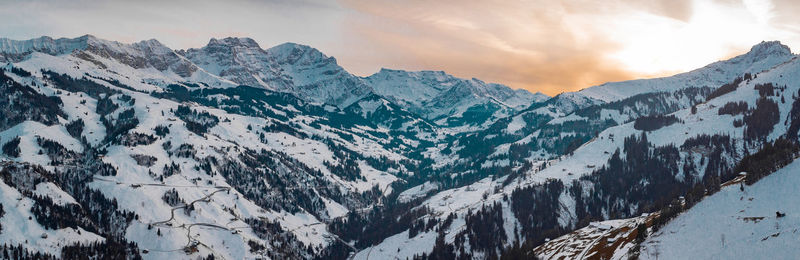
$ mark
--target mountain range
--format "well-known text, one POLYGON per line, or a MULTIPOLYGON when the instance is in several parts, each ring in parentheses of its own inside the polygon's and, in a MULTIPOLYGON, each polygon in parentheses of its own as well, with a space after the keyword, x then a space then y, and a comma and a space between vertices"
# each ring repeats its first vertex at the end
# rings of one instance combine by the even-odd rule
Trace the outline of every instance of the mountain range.
MULTIPOLYGON (((703 237, 670 221, 702 223, 704 214, 692 212, 714 209, 715 196, 733 196, 730 187, 751 185, 765 196, 772 176, 788 175, 797 156, 800 125, 800 60, 780 42, 761 42, 744 54, 675 76, 608 83, 550 97, 476 79, 462 79, 440 71, 409 71, 385 69, 366 77, 353 75, 337 64, 336 60, 309 46, 287 43, 265 49, 249 38, 211 39, 205 47, 175 51, 154 39, 130 44, 85 36, 71 39, 43 37, 24 41, 0 39, 0 145, 2 149, 0 175, 0 242, 6 258, 76 258, 86 256, 117 258, 331 259, 354 258, 490 259, 497 258, 653 257, 651 252, 682 258, 693 257, 667 229, 691 237, 703 237), (580 248, 568 245, 581 240, 580 248)), ((794 209, 775 203, 752 216, 725 210, 725 214, 744 221, 771 210, 792 214, 794 209)), ((730 239, 746 240, 748 227, 738 227, 730 239)), ((708 232, 727 232, 722 227, 708 232)))

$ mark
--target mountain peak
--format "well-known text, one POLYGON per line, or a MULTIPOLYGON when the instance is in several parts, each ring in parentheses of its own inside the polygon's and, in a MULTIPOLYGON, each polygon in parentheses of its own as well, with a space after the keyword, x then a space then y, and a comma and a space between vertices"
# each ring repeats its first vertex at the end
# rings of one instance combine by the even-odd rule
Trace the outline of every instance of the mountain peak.
POLYGON ((406 71, 393 69, 383 67, 381 68, 380 68, 379 72, 375 73, 375 74, 392 73, 399 73, 404 72, 406 71))
POLYGON ((754 45, 751 49, 746 55, 756 57, 762 58, 768 56, 775 55, 779 56, 792 55, 790 48, 779 41, 762 41, 761 43, 754 45))
POLYGON ((225 46, 238 47, 257 48, 261 48, 256 41, 250 38, 244 37, 227 37, 222 39, 211 38, 207 46, 220 46, 224 45, 225 46))
POLYGON ((447 80, 447 78, 452 78, 454 77, 441 70, 436 71, 432 70, 410 71, 397 69, 393 69, 382 67, 379 71, 369 76, 370 77, 377 77, 384 74, 384 77, 392 75, 393 76, 409 77, 420 78, 428 78, 435 79, 441 81, 447 80))
POLYGON ((102 39, 90 34, 86 34, 72 39, 66 38, 58 39, 55 41, 60 41, 73 42, 80 43, 78 44, 84 47, 78 49, 85 49, 89 47, 102 48, 108 48, 109 46, 113 46, 118 47, 130 45, 131 44, 120 43, 120 42, 102 39))
MULTIPOLYGON (((76 39, 85 42, 94 42, 101 41, 100 39, 93 35, 89 34, 85 34, 74 39, 76 39)), ((50 37, 44 36, 45 37, 49 38, 50 37)))
POLYGON ((150 53, 163 55, 164 54, 168 54, 174 51, 159 41, 155 39, 146 40, 140 41, 131 45, 140 50, 149 52, 150 53))
POLYGON ((287 42, 268 49, 267 52, 274 56, 279 62, 283 63, 287 62, 290 63, 294 63, 301 60, 309 62, 327 61, 336 64, 335 58, 329 57, 317 49, 306 45, 291 42, 287 42))
POLYGON ((297 52, 305 53, 310 51, 315 52, 322 54, 320 51, 314 48, 307 45, 300 44, 291 42, 287 42, 270 48, 267 50, 271 53, 276 54, 287 54, 297 52))
POLYGON ((141 45, 158 46, 163 46, 163 44, 159 41, 156 39, 151 39, 147 40, 144 40, 137 43, 137 44, 141 45))

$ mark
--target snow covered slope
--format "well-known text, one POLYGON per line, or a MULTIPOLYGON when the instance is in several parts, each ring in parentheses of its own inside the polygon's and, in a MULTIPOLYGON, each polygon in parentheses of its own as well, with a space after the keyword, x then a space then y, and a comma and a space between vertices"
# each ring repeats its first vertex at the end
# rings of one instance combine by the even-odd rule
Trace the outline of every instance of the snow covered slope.
POLYGON ((800 203, 800 194, 796 191, 800 184, 800 159, 740 191, 739 185, 732 185, 705 199, 686 212, 676 218, 642 243, 640 258, 646 259, 792 259, 800 255, 800 249, 796 246, 800 241, 800 203), (787 215, 781 217, 776 216, 776 212, 787 215))
MULTIPOLYGON (((155 81, 151 77, 164 75, 145 69, 139 69, 97 56, 107 67, 70 55, 54 56, 37 52, 25 61, 5 66, 0 74, 0 89, 6 102, 0 103, 5 114, 0 129, 1 156, 4 198, 15 199, 3 202, 6 214, 0 218, 4 229, 0 233, 3 244, 16 245, 26 239, 33 242, 22 246, 28 250, 64 256, 72 252, 61 247, 96 240, 127 253, 157 259, 190 255, 239 259, 259 257, 282 258, 309 258, 333 244, 339 243, 326 226, 335 219, 370 206, 394 192, 392 184, 405 175, 414 175, 406 167, 415 163, 403 154, 421 145, 414 134, 390 136, 389 131, 356 113, 351 113, 328 106, 316 106, 290 95, 249 87, 208 88, 169 80, 155 81), (90 211, 77 216, 63 214, 77 214, 70 202, 90 211), (32 214, 24 227, 11 224, 32 214), (53 212, 50 219, 43 212, 53 212), (26 213, 29 206, 35 213, 26 213), (163 82, 174 82, 162 87, 163 82)), ((432 125, 419 131, 433 132, 432 125)))

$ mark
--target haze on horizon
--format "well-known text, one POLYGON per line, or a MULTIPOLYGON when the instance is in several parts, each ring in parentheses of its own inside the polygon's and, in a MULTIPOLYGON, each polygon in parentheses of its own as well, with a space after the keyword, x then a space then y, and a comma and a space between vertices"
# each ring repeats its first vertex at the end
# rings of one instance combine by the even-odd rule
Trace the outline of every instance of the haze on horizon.
POLYGON ((265 49, 284 42, 295 42, 312 46, 337 59, 344 69, 364 77, 384 68, 415 70, 442 70, 460 77, 472 77, 550 95, 577 90, 606 82, 669 75, 690 70, 746 52, 753 45, 765 40, 778 40, 791 47, 800 47, 800 20, 794 16, 800 9, 789 0, 621 0, 599 1, 571 0, 554 1, 452 0, 433 1, 347 0, 334 1, 314 0, 155 1, 89 0, 64 1, 48 0, 11 0, 0 4, 0 14, 7 21, 0 29, 0 37, 22 40, 46 35, 56 38, 91 34, 104 39, 131 42, 154 38, 175 49, 203 47, 211 37, 252 37, 265 49))

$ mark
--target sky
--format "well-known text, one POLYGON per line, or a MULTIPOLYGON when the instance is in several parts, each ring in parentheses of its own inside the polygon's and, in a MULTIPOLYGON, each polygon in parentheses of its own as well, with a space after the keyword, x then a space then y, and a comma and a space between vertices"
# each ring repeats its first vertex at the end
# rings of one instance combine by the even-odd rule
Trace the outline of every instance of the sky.
POLYGON ((355 75, 367 76, 383 68, 414 70, 442 70, 463 78, 474 78, 552 95, 577 90, 607 82, 672 75, 744 53, 752 46, 764 40, 779 40, 790 47, 800 47, 800 5, 790 0, 548 0, 436 0, 226 0, 137 0, 0 0, 0 17, 4 17, 0 37, 22 40, 46 35, 56 38, 91 34, 101 38, 128 43, 155 38, 173 49, 200 48, 211 39, 232 36, 254 38, 264 49, 287 41, 309 45, 337 59, 340 65, 355 75))

